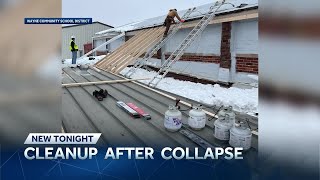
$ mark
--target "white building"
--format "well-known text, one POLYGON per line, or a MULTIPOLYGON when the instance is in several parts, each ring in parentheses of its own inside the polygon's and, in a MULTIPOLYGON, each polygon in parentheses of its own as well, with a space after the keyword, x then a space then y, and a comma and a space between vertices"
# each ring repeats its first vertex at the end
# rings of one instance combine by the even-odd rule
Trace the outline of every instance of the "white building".
MULTIPOLYGON (((186 51, 184 55, 172 67, 171 72, 180 75, 185 75, 191 77, 205 80, 236 83, 257 83, 258 65, 258 0, 229 0, 228 3, 222 6, 214 19, 209 24, 203 32, 186 51)), ((166 16, 161 16, 142 21, 99 32, 93 38, 96 46, 100 44, 124 31, 126 36, 111 44, 101 51, 113 52, 118 47, 126 41, 142 30, 162 25, 166 16)), ((163 52, 167 58, 179 45, 189 33, 201 18, 209 9, 212 3, 196 7, 197 11, 192 14, 182 26, 182 27, 166 44, 163 52)), ((160 55, 150 60, 149 65, 158 68, 161 66, 160 55)), ((181 17, 187 10, 179 11, 181 17)))
POLYGON ((75 36, 76 40, 75 41, 79 48, 78 55, 78 57, 81 56, 92 49, 92 38, 96 32, 108 29, 113 28, 112 26, 99 22, 94 22, 91 24, 79 25, 63 26, 62 29, 62 59, 70 59, 71 57, 71 53, 69 48, 70 44, 71 36, 75 36))

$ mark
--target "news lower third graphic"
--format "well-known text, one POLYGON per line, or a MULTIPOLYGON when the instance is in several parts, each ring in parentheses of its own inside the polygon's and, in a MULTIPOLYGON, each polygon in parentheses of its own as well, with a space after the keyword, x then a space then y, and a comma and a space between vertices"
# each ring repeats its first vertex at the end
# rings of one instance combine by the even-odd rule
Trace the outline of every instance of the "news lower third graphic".
POLYGON ((103 148, 99 143, 100 133, 31 133, 26 138, 23 148, 15 150, 6 149, 2 149, 0 163, 1 179, 57 179, 57 177, 77 177, 78 180, 85 179, 108 179, 123 180, 128 179, 132 180, 153 179, 235 179, 241 177, 240 179, 249 179, 257 174, 257 170, 251 167, 251 163, 257 164, 258 158, 248 158, 247 153, 241 148, 223 147, 215 147, 204 149, 193 147, 163 147, 159 148, 153 147, 124 147, 104 145, 103 148), (12 169, 16 169, 13 174, 12 169))
POLYGON ((92 18, 25 18, 24 21, 25 24, 92 24, 92 18))
MULTIPOLYGON (((26 139, 24 144, 29 145, 49 145, 46 147, 27 147, 24 151, 25 158, 29 160, 40 159, 80 159, 82 160, 91 159, 98 154, 98 148, 94 147, 54 147, 50 147, 53 145, 64 145, 68 144, 73 145, 95 145, 98 141, 101 135, 100 133, 51 133, 30 133, 26 139)), ((225 148, 217 147, 213 149, 208 147, 202 155, 197 147, 193 149, 178 147, 173 148, 169 147, 166 147, 161 150, 161 157, 166 160, 174 159, 178 160, 185 159, 189 160, 192 159, 200 160, 205 159, 218 159, 223 158, 227 160, 236 159, 243 159, 242 154, 243 148, 235 148, 229 147, 225 148)), ((138 160, 149 159, 154 159, 154 149, 150 147, 115 147, 117 148, 108 147, 104 154, 105 154, 104 159, 120 159, 120 156, 125 156, 125 158, 130 159, 134 158, 138 160)))

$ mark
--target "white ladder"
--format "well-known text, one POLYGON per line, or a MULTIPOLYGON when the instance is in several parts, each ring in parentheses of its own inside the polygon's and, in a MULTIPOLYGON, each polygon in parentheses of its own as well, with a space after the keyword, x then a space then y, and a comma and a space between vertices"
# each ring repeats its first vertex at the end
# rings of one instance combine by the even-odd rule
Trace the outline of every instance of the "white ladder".
POLYGON ((209 11, 200 21, 188 35, 178 47, 163 64, 157 73, 148 84, 148 86, 152 87, 156 87, 161 80, 166 76, 170 69, 173 64, 183 55, 185 51, 192 43, 204 30, 212 19, 214 18, 215 14, 216 11, 224 4, 225 0, 221 1, 217 1, 213 6, 211 6, 209 11))
MULTIPOLYGON (((136 61, 134 65, 133 66, 124 76, 129 78, 136 72, 137 68, 140 68, 145 65, 146 62, 151 58, 152 58, 155 53, 157 53, 158 50, 161 49, 172 36, 177 33, 180 28, 182 24, 181 22, 176 23, 173 28, 168 32, 168 36, 164 38, 149 50, 141 60, 136 61)), ((196 9, 195 7, 187 10, 187 11, 182 17, 182 19, 187 19, 196 9)))

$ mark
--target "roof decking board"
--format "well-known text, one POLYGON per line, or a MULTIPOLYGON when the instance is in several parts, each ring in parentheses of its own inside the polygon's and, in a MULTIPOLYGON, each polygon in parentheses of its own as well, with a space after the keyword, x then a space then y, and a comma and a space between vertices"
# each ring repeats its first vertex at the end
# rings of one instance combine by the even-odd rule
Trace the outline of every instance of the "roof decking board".
POLYGON ((154 28, 146 30, 140 33, 140 32, 128 41, 124 43, 121 47, 116 50, 109 56, 108 56, 96 64, 95 66, 108 71, 113 72, 118 72, 125 68, 126 66, 136 60, 148 50, 158 42, 160 41, 163 35, 165 29, 164 27, 160 27, 158 28, 154 28))

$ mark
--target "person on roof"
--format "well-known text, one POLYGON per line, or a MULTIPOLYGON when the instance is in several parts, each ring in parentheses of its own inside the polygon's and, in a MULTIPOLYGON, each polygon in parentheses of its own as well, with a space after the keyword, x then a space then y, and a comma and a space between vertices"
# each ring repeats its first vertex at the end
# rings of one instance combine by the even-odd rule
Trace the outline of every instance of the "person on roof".
POLYGON ((70 49, 70 50, 72 53, 72 64, 76 64, 77 55, 78 47, 75 42, 75 37, 73 36, 71 36, 70 49))
POLYGON ((177 9, 170 9, 168 14, 164 22, 164 26, 166 26, 166 31, 165 29, 164 37, 166 37, 170 28, 171 24, 175 23, 174 18, 176 17, 179 21, 183 23, 186 20, 181 19, 178 14, 177 11, 177 9))

